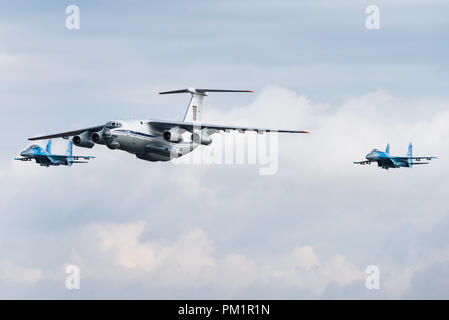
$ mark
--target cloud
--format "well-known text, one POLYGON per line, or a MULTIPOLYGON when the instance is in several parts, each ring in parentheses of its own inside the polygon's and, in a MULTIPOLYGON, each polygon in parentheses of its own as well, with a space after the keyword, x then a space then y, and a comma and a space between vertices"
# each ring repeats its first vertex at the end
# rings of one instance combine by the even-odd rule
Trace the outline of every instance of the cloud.
MULTIPOLYGON (((87 296, 94 291, 96 297, 114 296, 155 297, 251 297, 257 295, 267 298, 327 297, 333 292, 336 297, 371 297, 372 292, 364 288, 365 266, 373 264, 381 266, 382 286, 379 297, 422 297, 423 278, 437 279, 445 274, 444 268, 433 274, 427 273, 437 265, 447 265, 447 260, 431 256, 445 257, 444 251, 431 251, 446 242, 444 228, 449 210, 446 200, 449 140, 447 102, 443 100, 415 100, 396 97, 384 89, 349 98, 340 104, 317 103, 305 96, 278 86, 264 88, 246 107, 220 109, 211 95, 204 112, 205 122, 311 130, 311 135, 279 135, 279 171, 273 176, 260 177, 254 165, 194 165, 145 162, 128 153, 111 151, 101 146, 80 154, 94 154, 98 157, 86 166, 48 169, 10 160, 3 163, 2 188, 2 236, 11 238, 17 250, 1 249, 10 260, 34 259, 45 277, 38 282, 44 292, 55 292, 43 284, 64 282, 63 264, 80 264, 82 280, 80 295, 87 296), (440 157, 429 166, 385 171, 375 167, 357 167, 351 161, 361 160, 369 150, 391 142, 393 154, 405 154, 409 140, 415 142, 415 153, 440 157), (8 226, 20 225, 19 234, 12 235, 8 226), (34 253, 46 248, 38 258, 34 253)), ((442 286, 434 281, 425 290, 438 293, 442 286)), ((55 150, 64 150, 66 142, 55 141, 55 150)), ((217 138, 210 146, 211 150, 223 147, 217 138)), ((236 134, 235 139, 247 139, 251 133, 236 134)))
POLYGON ((39 269, 32 268, 28 268, 15 264, 8 259, 4 259, 0 261, 0 280, 7 282, 11 282, 26 285, 33 285, 44 277, 42 273, 39 269))
POLYGON ((405 269, 398 272, 392 274, 384 281, 383 285, 386 291, 386 293, 389 298, 398 299, 406 293, 410 286, 414 275, 414 271, 411 268, 407 267, 405 269))
MULTIPOLYGON (((16 279, 29 279, 26 285, 2 277, 2 297, 35 298, 311 298, 447 298, 449 290, 448 229, 449 151, 447 1, 423 1, 379 1, 381 30, 371 31, 365 29, 367 3, 325 1, 273 1, 205 3, 195 7, 179 1, 174 4, 144 2, 126 5, 81 3, 81 29, 75 32, 64 29, 65 8, 54 4, 15 7, 10 4, 0 4, 4 17, 0 23, 3 47, 0 56, 0 101, 5 135, 0 152, 0 246, 2 275, 17 274, 16 279), (255 94, 209 94, 203 120, 207 122, 309 130, 309 135, 279 135, 278 169, 274 175, 259 176, 259 165, 181 165, 145 162, 128 153, 110 150, 100 145, 88 150, 76 148, 77 153, 97 156, 89 164, 63 168, 47 168, 12 160, 34 134, 44 134, 101 124, 111 119, 154 118, 179 120, 189 99, 186 95, 160 96, 156 92, 192 86, 256 90, 255 94), (354 166, 373 148, 383 148, 390 141, 393 154, 405 155, 409 141, 413 141, 415 154, 439 156, 430 166, 385 171, 373 166, 354 166), (382 290, 366 290, 360 271, 373 264, 380 266, 382 290), (64 266, 72 263, 81 266, 81 291, 66 291, 64 266), (202 36, 185 38, 185 33, 202 36)), ((195 151, 212 150, 229 155, 231 150, 216 135, 213 144, 195 151)), ((227 134, 237 141, 249 141, 255 134, 227 134)), ((56 153, 65 151, 67 141, 54 141, 56 153)))
MULTIPOLYGON (((106 262, 102 261, 102 266, 109 265, 120 267, 123 273, 138 274, 144 286, 154 285, 168 287, 200 288, 206 286, 214 286, 225 291, 236 293, 241 290, 261 282, 267 285, 280 282, 287 286, 310 290, 317 294, 322 293, 330 283, 335 283, 343 287, 353 281, 364 279, 364 275, 359 268, 350 262, 343 255, 337 255, 323 264, 319 264, 319 259, 311 246, 295 246, 292 251, 282 255, 274 255, 257 262, 243 254, 234 252, 222 253, 220 258, 216 252, 216 246, 204 231, 198 228, 182 234, 175 240, 171 242, 160 240, 144 241, 140 240, 146 224, 143 220, 124 224, 98 224, 87 227, 83 233, 83 239, 90 239, 86 246, 77 247, 77 256, 84 261, 83 254, 91 256, 100 255, 106 258, 106 262)), ((82 268, 91 277, 100 276, 91 270, 104 274, 105 270, 95 265, 96 261, 91 261, 82 268)))

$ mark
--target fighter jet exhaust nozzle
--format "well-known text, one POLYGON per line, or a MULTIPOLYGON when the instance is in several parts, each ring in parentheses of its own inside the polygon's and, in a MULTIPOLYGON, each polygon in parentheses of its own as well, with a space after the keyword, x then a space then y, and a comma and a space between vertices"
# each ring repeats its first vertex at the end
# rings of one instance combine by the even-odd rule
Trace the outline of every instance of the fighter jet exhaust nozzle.
POLYGON ((170 130, 168 130, 163 132, 163 136, 164 140, 177 143, 182 142, 182 136, 177 129, 178 128, 174 128, 170 130))
POLYGON ((92 148, 95 144, 91 139, 87 132, 83 133, 83 134, 76 136, 73 137, 73 142, 76 146, 81 147, 88 148, 92 148))
POLYGON ((191 135, 191 138, 194 143, 198 143, 204 145, 208 145, 212 143, 212 139, 208 134, 204 133, 205 132, 199 133, 196 132, 191 135))

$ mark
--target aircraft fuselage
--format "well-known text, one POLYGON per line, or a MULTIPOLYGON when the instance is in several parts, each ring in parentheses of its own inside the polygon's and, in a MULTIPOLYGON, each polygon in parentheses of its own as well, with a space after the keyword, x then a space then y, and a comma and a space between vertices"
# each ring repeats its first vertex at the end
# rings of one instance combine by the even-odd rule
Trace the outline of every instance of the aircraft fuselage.
POLYGON ((141 159, 151 161, 168 161, 174 158, 182 156, 191 152, 200 145, 190 140, 184 141, 184 138, 179 142, 171 142, 166 140, 163 136, 164 130, 157 130, 148 126, 146 121, 121 121, 109 121, 103 130, 99 134, 103 138, 95 143, 106 145, 108 148, 125 151, 132 154, 141 159))
POLYGON ((406 167, 410 167, 410 165, 408 161, 399 160, 395 159, 392 159, 391 156, 382 151, 373 151, 366 155, 366 159, 370 161, 377 162, 379 167, 381 167, 384 169, 395 168, 406 167))

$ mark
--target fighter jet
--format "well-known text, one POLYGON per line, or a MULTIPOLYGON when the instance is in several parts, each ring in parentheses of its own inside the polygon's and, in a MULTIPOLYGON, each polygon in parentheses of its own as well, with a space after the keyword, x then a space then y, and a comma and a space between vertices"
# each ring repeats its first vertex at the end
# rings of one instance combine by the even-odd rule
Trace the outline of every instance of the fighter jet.
POLYGON ((354 162, 354 164, 367 165, 371 164, 373 162, 377 162, 379 167, 383 169, 406 167, 410 168, 414 165, 430 164, 427 162, 420 162, 423 160, 428 160, 437 159, 434 156, 416 157, 413 156, 413 147, 411 142, 408 148, 408 152, 406 157, 399 157, 390 155, 390 144, 387 145, 385 152, 374 149, 368 154, 366 156, 366 160, 358 162, 354 162))
POLYGON ((30 161, 33 159, 39 164, 46 167, 53 166, 65 165, 70 167, 74 163, 86 163, 89 161, 78 161, 79 159, 83 159, 88 160, 96 157, 91 156, 72 156, 73 145, 73 141, 69 141, 67 150, 65 155, 57 155, 51 153, 51 146, 52 142, 49 139, 45 150, 38 145, 31 145, 25 150, 19 154, 24 158, 15 158, 15 160, 26 161, 30 161))
POLYGON ((282 130, 211 124, 201 124, 202 108, 208 92, 253 92, 248 90, 196 89, 192 88, 162 92, 159 94, 167 94, 188 93, 192 95, 184 116, 183 121, 157 120, 136 120, 132 121, 114 120, 98 126, 37 137, 29 138, 29 140, 37 140, 61 137, 64 138, 73 137, 73 143, 80 147, 91 148, 96 144, 106 145, 110 149, 122 150, 136 155, 137 158, 149 161, 168 161, 191 152, 200 145, 208 145, 212 143, 212 134, 222 131, 237 130, 241 132, 250 131, 255 131, 261 134, 265 132, 305 133, 309 132, 300 130, 282 130))

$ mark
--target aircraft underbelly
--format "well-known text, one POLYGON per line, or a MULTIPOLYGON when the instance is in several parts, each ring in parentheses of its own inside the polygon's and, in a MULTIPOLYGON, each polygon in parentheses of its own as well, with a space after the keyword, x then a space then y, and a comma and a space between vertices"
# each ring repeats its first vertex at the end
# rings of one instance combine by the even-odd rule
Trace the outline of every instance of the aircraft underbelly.
POLYGON ((128 133, 129 134, 121 134, 116 136, 114 141, 120 144, 119 149, 136 155, 140 159, 151 161, 168 161, 173 158, 182 156, 193 151, 198 145, 188 142, 174 143, 165 141, 158 137, 151 136, 147 134, 142 133, 142 136, 128 133))
POLYGON ((151 161, 168 161, 174 158, 180 157, 193 151, 198 145, 187 142, 188 143, 172 143, 163 141, 159 139, 146 139, 136 138, 135 142, 134 151, 138 158, 151 161))
POLYGON ((120 135, 114 140, 119 143, 120 146, 119 149, 133 154, 136 153, 135 150, 135 145, 134 141, 135 139, 133 136, 129 135, 120 135))
POLYGON ((378 166, 386 169, 389 168, 410 167, 409 166, 408 162, 403 161, 395 159, 390 159, 386 158, 386 159, 377 160, 378 164, 378 166))
POLYGON ((384 168, 392 168, 396 167, 394 163, 389 159, 384 159, 376 161, 378 162, 378 166, 384 168))
POLYGON ((46 157, 36 157, 35 159, 36 163, 44 165, 48 165, 51 164, 51 160, 46 157))

